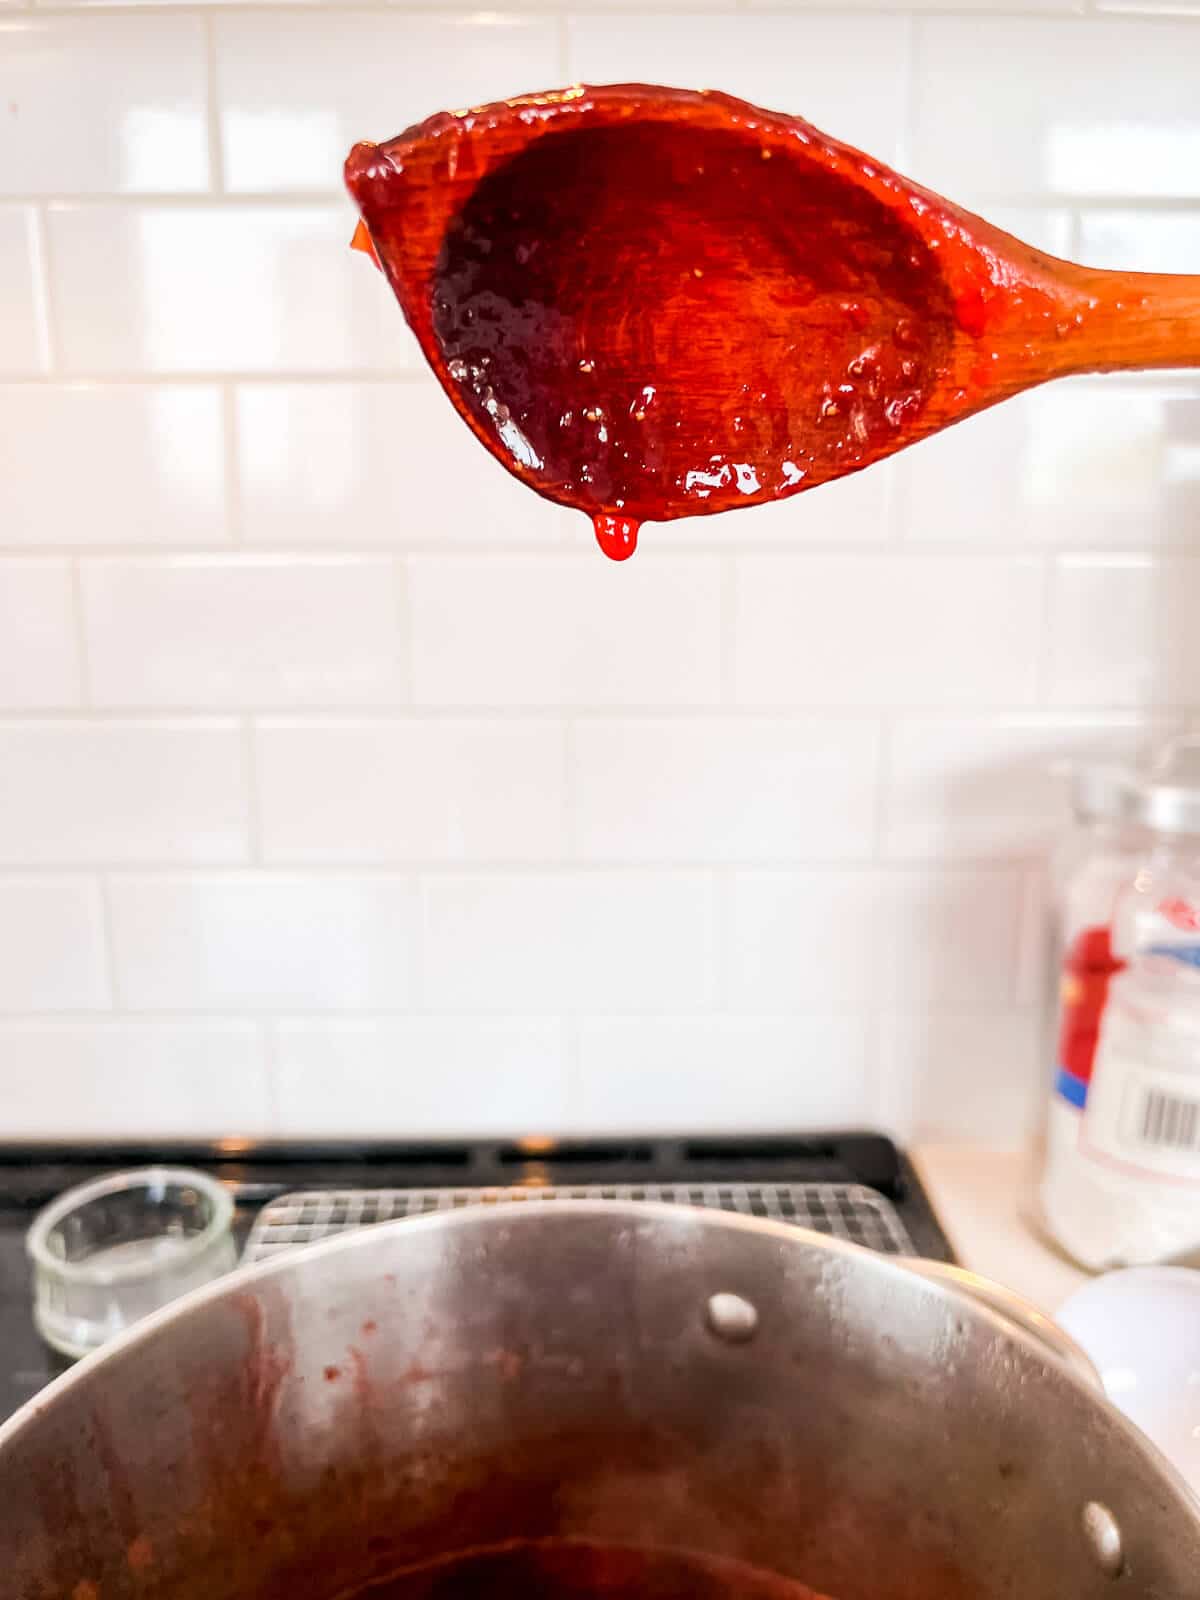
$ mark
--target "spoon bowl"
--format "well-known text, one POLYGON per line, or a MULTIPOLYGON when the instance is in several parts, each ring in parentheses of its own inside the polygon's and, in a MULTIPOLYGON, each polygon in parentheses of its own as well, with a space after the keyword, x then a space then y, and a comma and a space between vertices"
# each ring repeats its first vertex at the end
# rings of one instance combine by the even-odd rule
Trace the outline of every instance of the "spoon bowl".
POLYGON ((442 385, 472 430, 503 464, 546 497, 590 514, 608 554, 629 554, 641 522, 710 513, 781 498, 860 469, 988 405, 1067 372, 1200 363, 1200 278, 1094 272, 1044 255, 796 118, 762 110, 722 93, 621 85, 535 95, 432 118, 384 145, 356 145, 345 171, 373 250, 442 385))

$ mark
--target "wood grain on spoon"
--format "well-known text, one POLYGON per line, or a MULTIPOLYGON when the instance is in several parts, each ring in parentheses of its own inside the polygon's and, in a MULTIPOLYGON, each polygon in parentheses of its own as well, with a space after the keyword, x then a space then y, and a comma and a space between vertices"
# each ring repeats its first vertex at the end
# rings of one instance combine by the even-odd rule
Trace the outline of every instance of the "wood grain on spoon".
POLYGON ((781 498, 860 469, 1003 398, 1068 373, 1200 364, 1200 277, 1094 271, 1047 256, 793 117, 761 110, 724 94, 628 85, 564 90, 433 117, 383 145, 357 144, 345 172, 374 251, 432 368, 470 428, 505 466, 541 494, 589 514, 609 555, 630 554, 641 522, 722 511, 781 498))

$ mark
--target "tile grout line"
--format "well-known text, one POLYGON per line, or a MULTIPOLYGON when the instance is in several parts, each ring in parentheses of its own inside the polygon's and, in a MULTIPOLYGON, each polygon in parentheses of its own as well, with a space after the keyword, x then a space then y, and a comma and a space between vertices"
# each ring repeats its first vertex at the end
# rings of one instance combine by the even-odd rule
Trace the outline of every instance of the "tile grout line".
POLYGON ((1008 999, 1014 1013, 1038 1009, 1044 998, 1034 991, 1038 978, 1044 974, 1046 967, 1042 959, 1046 924, 1045 915, 1046 903, 1042 888, 1044 882, 1037 864, 1031 864, 1022 869, 1019 879, 1019 893, 1011 957, 1012 967, 1008 999))
MULTIPOLYGON (((365 1023, 441 1022, 469 1027, 505 1022, 566 1021, 566 1013, 529 1007, 516 1010, 474 1009, 468 1012, 459 1010, 366 1007, 358 1011, 341 1008, 308 1009, 274 1002, 264 1007, 199 1009, 181 1007, 102 1009, 5 1011, 0 1014, 0 1032, 19 1028, 85 1025, 118 1028, 125 1025, 166 1026, 189 1024, 204 1028, 280 1023, 311 1023, 357 1030, 365 1023)), ((853 1021, 860 1016, 884 1019, 894 1016, 922 1019, 930 1014, 927 1008, 872 1007, 864 1012, 859 1004, 844 1008, 731 1007, 711 1012, 673 1006, 657 1012, 623 1007, 608 1011, 593 1005, 577 1012, 579 1021, 618 1019, 636 1021, 659 1017, 678 1017, 703 1022, 718 1016, 724 1019, 793 1022, 817 1018, 853 1021)), ((1011 1018, 1029 1015, 1026 1008, 977 1002, 964 1010, 942 1006, 931 1013, 939 1017, 1011 1018)))
POLYGON ((242 508, 243 499, 242 490, 241 455, 238 427, 236 390, 233 384, 225 382, 220 385, 221 432, 224 456, 224 482, 223 505, 226 527, 226 539, 223 546, 213 548, 245 548, 242 508))
POLYGON ((399 707, 412 714, 421 710, 416 699, 416 681, 417 667, 414 624, 409 562, 402 552, 393 552, 390 558, 393 610, 396 632, 397 665, 400 682, 398 693, 399 707))
POLYGON ((896 147, 897 151, 896 169, 905 174, 912 164, 915 145, 917 110, 916 102, 917 76, 917 18, 909 11, 903 14, 906 24, 903 37, 902 94, 901 115, 896 147))
POLYGON ((429 388, 431 383, 425 374, 411 367, 314 369, 286 367, 247 370, 235 369, 97 369, 57 370, 51 374, 4 373, 0 378, 3 387, 44 388, 63 382, 111 387, 214 386, 221 384, 277 386, 322 385, 336 386, 377 384, 429 388))
POLYGON ((579 860, 578 773, 577 724, 574 715, 566 715, 562 721, 563 802, 564 806, 563 830, 564 859, 569 862, 579 860))
POLYGON ((214 195, 224 198, 226 194, 224 154, 222 144, 218 97, 218 83, 215 20, 209 12, 201 13, 204 37, 205 89, 205 114, 210 187, 214 195))
POLYGON ((1075 205, 1068 213, 1069 220, 1068 224, 1067 241, 1069 258, 1074 261, 1078 260, 1082 244, 1083 224, 1083 216, 1081 210, 1075 205))
POLYGON ((305 732, 388 729, 427 724, 444 727, 523 727, 552 730, 568 718, 638 727, 665 722, 680 727, 709 723, 766 724, 798 733, 826 725, 875 725, 884 717, 953 726, 994 727, 1012 723, 1037 727, 1082 726, 1117 729, 1139 726, 1148 719, 1191 717, 1200 709, 1200 701, 1183 700, 1130 706, 1068 704, 1045 709, 1027 706, 930 706, 749 710, 742 714, 723 708, 661 705, 604 707, 440 706, 316 706, 304 708, 269 706, 216 709, 198 706, 109 707, 104 705, 0 708, 0 731, 40 725, 68 728, 73 724, 142 728, 149 732, 167 730, 181 721, 233 730, 242 714, 305 732))
POLYGON ((100 906, 106 980, 110 994, 111 1008, 115 1020, 118 1013, 123 1017, 128 1013, 122 1002, 122 991, 119 979, 115 932, 115 921, 111 899, 110 873, 102 870, 95 875, 100 906))
MULTIPOLYGON (((60 376, 59 338, 54 308, 54 296, 51 275, 48 222, 45 202, 40 202, 30 207, 30 248, 35 309, 37 319, 39 352, 45 369, 40 381, 52 380, 60 376)), ((24 380, 37 383, 38 378, 24 380)))
POLYGON ((68 562, 70 597, 74 639, 77 656, 77 675, 81 714, 93 712, 92 675, 90 665, 85 617, 85 605, 83 588, 82 559, 79 555, 73 555, 68 562))
POLYGON ((895 714, 885 714, 880 717, 878 735, 879 742, 872 825, 871 850, 871 860, 882 864, 886 859, 886 838, 891 809, 891 796, 890 789, 893 778, 893 743, 895 732, 895 714))
POLYGON ((1056 554, 1045 554, 1042 559, 1042 590, 1040 600, 1040 615, 1032 674, 1033 708, 1040 712, 1050 713, 1055 710, 1051 699, 1053 651, 1053 625, 1059 565, 1056 554))
POLYGON ((770 877, 844 878, 847 874, 902 878, 906 876, 1002 876, 1027 869, 1037 858, 1035 850, 1009 854, 909 854, 882 859, 861 853, 833 856, 674 858, 624 856, 583 858, 473 857, 369 857, 317 860, 298 856, 259 862, 186 858, 137 860, 103 863, 84 860, 0 861, 0 883, 49 881, 76 876, 82 871, 102 870, 115 877, 157 882, 280 883, 298 880, 402 883, 417 876, 429 884, 468 879, 478 883, 520 879, 527 882, 618 875, 624 878, 707 879, 714 871, 770 877))
POLYGON ((773 724, 872 723, 884 716, 949 724, 1014 721, 1035 723, 1111 723, 1120 727, 1149 717, 1192 716, 1200 709, 1200 701, 1175 698, 1154 702, 1041 705, 1026 703, 914 702, 904 705, 789 704, 774 707, 755 704, 740 707, 677 704, 552 706, 463 703, 416 705, 397 703, 308 704, 266 703, 223 705, 168 702, 109 705, 54 705, 0 710, 0 725, 65 725, 82 720, 99 725, 158 724, 180 720, 233 724, 240 714, 322 729, 359 725, 418 723, 460 724, 474 722, 500 726, 524 723, 546 724, 567 715, 581 720, 628 722, 636 725, 664 721, 686 725, 704 721, 767 722, 773 724))
POLYGON ((738 706, 736 697, 737 607, 739 588, 737 557, 722 552, 719 556, 718 653, 718 684, 719 705, 729 715, 740 716, 744 709, 738 706))
POLYGON ((798 1024, 819 1020, 848 1022, 897 1018, 948 1020, 957 1017, 981 1019, 1028 1019, 1029 1009, 976 1003, 965 1010, 943 1007, 913 1009, 842 1004, 842 1009, 750 1007, 710 1010, 688 1009, 675 1005, 663 1010, 632 1009, 626 1005, 607 1011, 595 1002, 572 1017, 565 1012, 524 1008, 512 1011, 481 1010, 456 1011, 404 1008, 389 1010, 376 1006, 358 1011, 333 1008, 310 1010, 271 1002, 261 1007, 241 1010, 223 1007, 208 1010, 184 1008, 6 1012, 0 1014, 0 1034, 30 1028, 43 1029, 84 1027, 106 1032, 118 1029, 191 1026, 201 1030, 279 1024, 359 1031, 365 1026, 442 1023, 470 1028, 499 1023, 560 1022, 566 1039, 572 1020, 584 1025, 597 1020, 640 1023, 675 1018, 702 1024, 717 1021, 798 1024))
POLYGON ((247 815, 247 842, 249 853, 249 865, 260 870, 266 865, 263 844, 263 825, 258 768, 258 756, 255 717, 245 716, 238 719, 241 737, 241 748, 245 774, 247 815))
MULTIPOLYGON (((407 875, 413 903, 412 914, 413 939, 409 960, 408 978, 412 986, 412 1001, 405 1011, 431 1015, 427 1001, 428 977, 429 909, 424 866, 414 866, 407 875)), ((447 1014, 461 1015, 456 1011, 447 1014)))
MULTIPOLYGON (((38 541, 6 542, 0 529, 0 561, 74 557, 95 562, 154 562, 161 566, 210 566, 210 557, 228 557, 230 566, 359 566, 391 560, 461 566, 477 565, 510 566, 537 560, 558 573, 594 560, 591 550, 569 550, 555 544, 470 544, 466 542, 320 542, 234 541, 230 539, 165 542, 146 538, 132 544, 113 540, 80 542, 38 541)), ((811 563, 834 562, 867 566, 879 558, 935 560, 951 571, 988 563, 1016 566, 1042 557, 1079 566, 1151 566, 1200 562, 1200 546, 1182 539, 1154 544, 1052 544, 1048 542, 969 541, 897 538, 854 544, 823 539, 807 545, 758 544, 751 536, 741 536, 736 557, 716 544, 691 544, 637 553, 643 570, 665 566, 747 562, 752 570, 763 562, 811 563)))
POLYGON ((730 1010, 732 989, 734 878, 737 868, 726 864, 714 867, 712 893, 714 922, 713 941, 714 979, 713 984, 712 1007, 713 1013, 724 1013, 730 1010))
MULTIPOLYGON (((918 14, 960 21, 998 20, 1110 25, 1133 18, 1153 24, 1191 23, 1195 15, 1163 4, 1156 10, 1110 6, 1097 0, 1063 0, 1052 10, 1034 0, 1003 0, 983 7, 916 0, 913 7, 876 0, 853 7, 850 14, 867 18, 905 14, 913 10, 918 14)), ((223 14, 287 17, 319 14, 344 15, 347 11, 367 14, 448 18, 462 23, 479 14, 471 0, 461 0, 439 12, 435 0, 355 0, 349 5, 299 3, 295 0, 243 0, 222 6, 223 14)), ((720 5, 690 5, 687 0, 656 0, 652 14, 693 19, 790 14, 786 5, 755 0, 724 0, 720 5)), ((590 0, 575 0, 564 9, 589 16, 628 18, 645 14, 637 0, 622 0, 616 4, 595 4, 590 0)), ((82 8, 78 0, 51 0, 35 6, 30 0, 21 0, 7 9, 18 15, 77 18, 82 8)), ((547 21, 558 13, 543 3, 516 0, 504 7, 504 14, 530 21, 547 21)), ((112 4, 86 4, 90 15, 145 17, 147 5, 117 0, 112 4)), ((837 11, 831 0, 801 1, 790 13, 822 15, 837 11)), ((197 0, 170 5, 171 16, 204 16, 208 8, 197 0)))
MULTIPOLYGON (((0 558, 78 557, 103 561, 155 561, 162 565, 207 564, 211 556, 243 557, 261 565, 346 565, 395 560, 463 566, 470 564, 525 565, 534 557, 550 572, 592 563, 595 553, 536 543, 473 543, 463 540, 366 542, 257 540, 245 542, 189 539, 171 543, 148 539, 128 543, 115 540, 78 542, 34 541, 5 543, 0 529, 0 558)), ((751 536, 740 537, 737 557, 717 543, 680 545, 640 553, 636 557, 644 569, 680 564, 712 566, 716 561, 785 562, 797 567, 807 562, 873 563, 878 558, 938 560, 948 568, 964 568, 988 562, 1014 564, 1045 557, 1079 566, 1146 566, 1172 562, 1200 562, 1200 547, 1186 537, 1136 546, 1126 541, 1112 544, 990 540, 882 539, 852 543, 834 538, 795 544, 758 542, 751 536)))
POLYGON ((407 891, 411 906, 412 937, 407 962, 407 978, 411 994, 410 1011, 425 1013, 428 1009, 425 1002, 428 985, 425 893, 422 869, 414 865, 406 877, 407 891))
POLYGON ((270 1015, 255 1019, 255 1030, 261 1042, 264 1069, 268 1124, 277 1137, 281 1134, 283 1122, 282 1115, 282 1087, 280 1079, 280 1068, 279 1015, 273 1011, 270 1015))
MULTIPOLYGON (((871 1109, 871 1122, 883 1123, 887 1112, 887 1088, 882 1057, 883 1023, 885 1014, 881 1009, 873 1008, 864 1013, 864 1027, 863 1044, 866 1055, 866 1096, 871 1109)), ((893 1127, 888 1126, 884 1129, 894 1137, 899 1137, 893 1127)))

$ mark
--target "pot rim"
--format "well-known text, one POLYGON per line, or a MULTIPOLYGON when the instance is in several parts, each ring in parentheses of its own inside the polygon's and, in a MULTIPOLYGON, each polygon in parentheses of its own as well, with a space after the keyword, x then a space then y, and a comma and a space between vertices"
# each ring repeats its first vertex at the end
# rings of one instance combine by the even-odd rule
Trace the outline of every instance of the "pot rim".
POLYGON ((190 1292, 143 1319, 75 1364, 32 1398, 0 1426, 0 1467, 6 1446, 66 1394, 111 1361, 119 1361, 169 1325, 231 1291, 240 1292, 281 1275, 301 1262, 368 1248, 382 1235, 402 1237, 413 1230, 438 1231, 530 1226, 538 1219, 557 1225, 582 1216, 604 1217, 627 1224, 654 1218, 702 1230, 754 1232, 785 1247, 799 1247, 869 1265, 864 1270, 902 1281, 926 1295, 949 1300, 957 1309, 1017 1346, 1073 1389, 1089 1405, 1098 1409, 1128 1445, 1152 1467, 1200 1532, 1200 1502, 1176 1468, 1141 1431, 1088 1382, 1047 1350, 1046 1343, 956 1284, 914 1272, 904 1258, 884 1256, 865 1247, 784 1222, 657 1201, 592 1199, 565 1199, 552 1205, 492 1206, 482 1203, 457 1210, 363 1226, 244 1266, 190 1292))
POLYGON ((1101 1394, 1105 1393, 1101 1373, 1083 1347, 1052 1318, 1026 1297, 998 1282, 959 1265, 918 1257, 902 1257, 905 1265, 920 1276, 955 1287, 1000 1314, 1007 1321, 1029 1333, 1061 1362, 1101 1394))

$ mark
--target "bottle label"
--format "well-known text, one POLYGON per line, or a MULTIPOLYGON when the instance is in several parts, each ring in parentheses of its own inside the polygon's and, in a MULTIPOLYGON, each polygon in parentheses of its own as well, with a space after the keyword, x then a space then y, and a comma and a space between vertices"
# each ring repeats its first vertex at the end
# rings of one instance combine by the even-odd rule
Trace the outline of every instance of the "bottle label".
POLYGON ((1188 899, 1180 895, 1168 895, 1135 910, 1132 928, 1133 943, 1135 951, 1166 955, 1190 965, 1200 966, 1200 910, 1188 899))
POLYGON ((1148 1067, 1105 1041, 1097 1055, 1083 1118, 1080 1148, 1096 1159, 1131 1174, 1161 1179, 1200 1183, 1200 1077, 1148 1067))
POLYGON ((1114 956, 1109 927, 1098 926, 1080 930, 1064 954, 1060 981, 1058 1051, 1054 1092, 1073 1106, 1082 1110, 1087 1102, 1100 1026, 1112 978, 1123 969, 1125 963, 1114 956))

